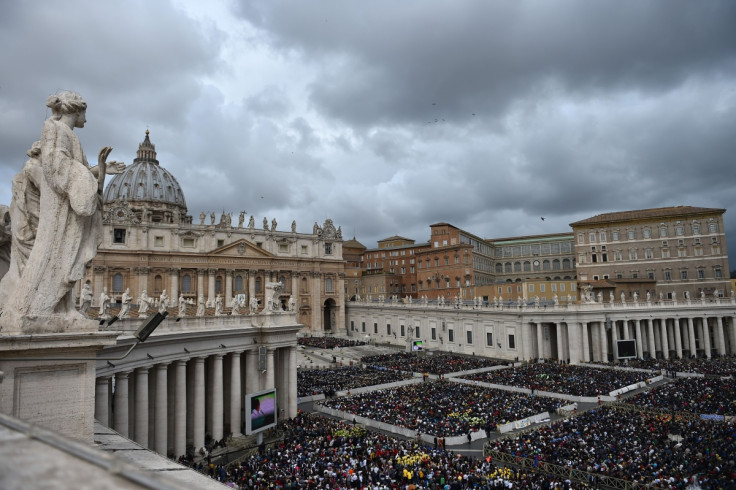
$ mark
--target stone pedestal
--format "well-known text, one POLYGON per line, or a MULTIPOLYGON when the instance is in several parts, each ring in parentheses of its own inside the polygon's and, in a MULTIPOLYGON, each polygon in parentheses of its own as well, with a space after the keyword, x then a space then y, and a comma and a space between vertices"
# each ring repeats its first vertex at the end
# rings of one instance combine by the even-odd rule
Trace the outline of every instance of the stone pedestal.
POLYGON ((105 346, 114 344, 118 334, 109 332, 86 332, 28 335, 0 335, 0 369, 3 373, 3 378, 0 382, 0 412, 54 431, 74 439, 89 443, 93 443, 93 427, 95 403, 95 359, 97 352, 105 346))

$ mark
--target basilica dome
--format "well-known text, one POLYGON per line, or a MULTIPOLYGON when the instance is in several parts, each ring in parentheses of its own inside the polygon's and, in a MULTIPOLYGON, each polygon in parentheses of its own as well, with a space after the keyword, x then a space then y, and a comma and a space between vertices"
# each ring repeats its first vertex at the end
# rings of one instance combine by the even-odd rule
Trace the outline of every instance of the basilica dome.
POLYGON ((122 202, 127 202, 131 207, 138 208, 144 207, 150 209, 175 209, 185 216, 187 209, 183 192, 175 177, 168 171, 159 165, 156 155, 155 147, 149 139, 149 131, 146 130, 145 139, 139 146, 135 160, 120 174, 113 176, 106 187, 103 196, 105 205, 122 202))

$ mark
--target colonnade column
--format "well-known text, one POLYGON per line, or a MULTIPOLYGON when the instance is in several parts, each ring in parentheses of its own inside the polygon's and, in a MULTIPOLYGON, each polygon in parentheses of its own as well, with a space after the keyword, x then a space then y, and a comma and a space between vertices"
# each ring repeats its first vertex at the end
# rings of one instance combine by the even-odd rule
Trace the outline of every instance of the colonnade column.
POLYGON ((563 337, 562 326, 561 322, 555 322, 556 332, 557 355, 557 359, 561 361, 565 359, 564 358, 563 337))
POLYGON ((639 359, 643 359, 643 347, 641 327, 640 322, 640 318, 635 320, 635 332, 636 340, 637 356, 639 359))
POLYGON ((582 357, 583 362, 590 362, 589 342, 588 327, 588 322, 581 322, 580 327, 581 325, 582 331, 582 351, 583 359, 582 357))
POLYGON ((193 444, 195 451, 204 446, 205 432, 204 424, 205 420, 205 378, 204 367, 205 357, 198 357, 193 359, 194 365, 194 383, 193 426, 193 444))
POLYGON ((289 399, 289 405, 287 409, 287 417, 292 418, 296 417, 297 413, 297 368, 296 363, 297 359, 297 350, 296 346, 291 346, 288 348, 289 354, 288 379, 289 399))
POLYGON ((260 389, 260 374, 258 368, 258 348, 245 351, 246 361, 246 375, 245 386, 246 394, 254 393, 260 389))
POLYGON ((611 326, 611 343, 612 359, 615 363, 618 359, 618 350, 617 346, 618 336, 617 320, 613 320, 610 322, 611 326))
POLYGON ((230 430, 234 436, 241 434, 241 415, 242 403, 241 366, 241 358, 242 352, 231 352, 230 366, 231 370, 230 375, 230 430))
POLYGON ((541 359, 545 357, 544 354, 544 343, 543 330, 543 326, 541 322, 536 322, 537 336, 537 358, 541 359))
POLYGON ((124 437, 129 437, 129 431, 128 422, 129 418, 128 407, 129 402, 128 379, 130 372, 119 372, 115 374, 114 418, 114 429, 124 437))
POLYGON ((648 346, 649 354, 651 359, 656 359, 656 350, 654 330, 653 324, 653 320, 650 318, 644 320, 647 322, 648 342, 649 348, 648 346))
POLYGON ((690 317, 687 319, 688 323, 688 330, 689 346, 689 350, 690 356, 697 356, 697 349, 695 341, 695 336, 693 319, 690 317))
POLYGON ((736 355, 736 316, 732 316, 730 319, 729 326, 727 330, 730 344, 730 351, 731 355, 736 355))
POLYGON ((134 440, 143 446, 149 448, 148 438, 149 422, 148 385, 148 367, 142 367, 135 370, 135 403, 134 426, 134 440))
POLYGON ((702 317, 702 329, 704 340, 704 347, 706 356, 709 360, 711 357, 711 351, 710 332, 708 320, 708 317, 702 317))
POLYGON ((154 450, 158 453, 165 456, 167 455, 168 431, 168 363, 161 363, 156 365, 155 407, 154 418, 154 427, 155 433, 154 450))
POLYGON ((719 316, 716 320, 717 320, 716 327, 716 335, 718 351, 719 355, 723 356, 726 354, 726 350, 724 334, 723 323, 723 318, 719 316))
POLYGON ((270 348, 267 350, 266 361, 266 372, 263 389, 270 389, 275 387, 275 375, 274 350, 270 348))
POLYGON ((581 340, 580 327, 580 323, 572 323, 574 324, 566 323, 568 338, 569 359, 571 364, 579 364, 582 358, 581 340))
POLYGON ((212 369, 213 369, 212 378, 213 383, 212 390, 212 435, 213 439, 218 441, 223 438, 223 421, 224 417, 223 402, 223 354, 217 354, 213 356, 212 369))
POLYGON ((664 359, 669 359, 669 348, 667 326, 666 319, 660 319, 660 332, 662 351, 664 359))
POLYGON ((110 381, 110 376, 102 376, 97 378, 96 377, 95 388, 95 412, 94 416, 97 421, 105 427, 109 427, 109 403, 110 381))
POLYGON ((682 359, 683 355, 682 350, 682 342, 681 335, 682 335, 680 323, 677 317, 673 319, 673 329, 675 340, 675 346, 677 358, 682 359))
POLYGON ((601 357, 601 361, 607 363, 608 361, 608 344, 606 328, 605 324, 605 320, 599 322, 599 329, 601 333, 600 335, 601 357))
POLYGON ((175 362, 175 384, 174 417, 174 440, 173 444, 174 448, 174 456, 177 457, 186 454, 186 360, 179 360, 175 362))

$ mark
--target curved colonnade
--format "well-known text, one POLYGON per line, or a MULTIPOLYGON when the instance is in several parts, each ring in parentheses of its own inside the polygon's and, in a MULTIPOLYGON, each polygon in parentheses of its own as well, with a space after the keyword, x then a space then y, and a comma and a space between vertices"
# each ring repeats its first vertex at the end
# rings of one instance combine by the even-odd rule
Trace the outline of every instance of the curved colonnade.
POLYGON ((186 453, 187 446, 197 450, 205 445, 205 434, 218 441, 231 433, 236 436, 244 431, 244 395, 276 387, 278 417, 295 417, 297 408, 296 381, 296 334, 303 325, 295 324, 295 314, 277 313, 270 315, 227 317, 167 318, 145 342, 140 344, 124 359, 118 360, 137 340, 132 334, 141 325, 141 321, 134 319, 121 320, 113 326, 122 333, 116 345, 99 351, 96 369, 95 418, 102 424, 150 449, 175 458, 186 453))

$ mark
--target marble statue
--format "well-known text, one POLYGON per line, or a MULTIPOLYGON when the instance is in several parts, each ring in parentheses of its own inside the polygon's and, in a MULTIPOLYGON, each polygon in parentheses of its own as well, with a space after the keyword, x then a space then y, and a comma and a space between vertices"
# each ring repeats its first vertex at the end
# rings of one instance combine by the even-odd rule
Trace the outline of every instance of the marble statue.
POLYGON ((132 297, 130 294, 130 289, 127 287, 121 298, 121 309, 118 315, 120 319, 128 318, 131 306, 132 301, 132 297))
POLYGON ((215 304, 215 316, 222 316, 223 314, 223 303, 224 303, 222 295, 218 293, 216 297, 215 304))
POLYGON ((251 215, 249 221, 248 227, 251 231, 253 230, 255 225, 254 217, 255 216, 251 215))
POLYGON ((205 222, 206 215, 204 211, 202 211, 199 216, 200 222, 199 224, 202 225, 204 225, 204 220, 205 222))
POLYGON ((232 316, 236 316, 240 314, 240 301, 236 298, 238 297, 233 297, 232 302, 232 307, 231 314, 232 316))
POLYGON ((557 306, 559 305, 559 300, 557 294, 554 294, 553 299, 554 305, 557 306))
POLYGON ((258 299, 255 297, 251 297, 249 304, 250 314, 252 315, 256 313, 257 313, 258 307, 258 299))
POLYGON ((646 296, 646 302, 649 303, 650 303, 651 299, 651 295, 649 291, 647 291, 646 296))
POLYGON ((161 294, 158 303, 159 313, 163 313, 167 311, 169 304, 169 298, 167 294, 166 289, 164 289, 161 294))
POLYGON ((690 296, 689 291, 685 291, 684 294, 685 299, 688 301, 690 301, 690 296))
POLYGON ((93 293, 90 287, 89 283, 85 283, 82 288, 80 298, 81 301, 80 312, 87 315, 93 298, 93 293))
POLYGON ((290 296, 288 302, 288 307, 290 312, 294 312, 296 308, 296 299, 292 296, 290 296))
POLYGON ((10 222, 10 208, 5 205, 0 205, 0 280, 7 272, 10 266, 10 260, 12 236, 12 230, 10 222))
POLYGON ((609 294, 609 301, 612 305, 614 302, 614 295, 613 291, 610 291, 609 294))
POLYGON ((639 293, 635 292, 633 294, 633 299, 634 303, 638 303, 638 294, 639 293))
POLYGON ((268 231, 269 229, 268 221, 266 217, 264 217, 263 220, 263 227, 264 231, 268 231))
POLYGON ((243 226, 245 218, 245 211, 241 211, 239 214, 238 228, 243 228, 243 226))
POLYGON ((572 297, 569 293, 567 296, 567 302, 568 304, 572 304, 572 297))
POLYGON ((78 322, 85 317, 76 310, 73 287, 84 275, 86 266, 95 256, 102 237, 102 206, 101 195, 104 188, 105 174, 120 174, 126 166, 122 163, 106 160, 113 148, 105 147, 99 151, 97 167, 90 167, 79 140, 73 130, 85 126, 87 104, 78 93, 65 91, 48 97, 46 104, 51 110, 51 114, 44 122, 40 140, 29 152, 30 159, 18 175, 13 179, 10 211, 13 233, 9 269, 0 283, 0 303, 2 307, 4 332, 47 333, 75 330, 90 330, 95 328, 94 323, 85 325, 78 322))
POLYGON ((704 291, 702 291, 700 292, 700 296, 701 302, 703 302, 704 304, 706 297, 705 299, 705 295, 704 291))
POLYGON ((291 225, 291 229, 292 233, 296 233, 296 224, 295 220, 293 220, 291 225))
POLYGON ((623 304, 627 303, 626 302, 625 292, 624 294, 623 290, 620 295, 622 305, 623 304))
POLYGON ((540 304, 540 300, 539 296, 535 296, 534 298, 534 302, 535 306, 536 307, 538 308, 540 304))
POLYGON ((108 294, 107 287, 104 287, 102 292, 100 296, 100 304, 98 316, 99 318, 106 319, 110 318, 109 310, 111 303, 111 298, 108 294))
POLYGON ((205 315, 205 302, 204 295, 200 295, 198 299, 196 317, 201 317, 205 315))
POLYGON ((184 293, 180 293, 178 300, 178 317, 185 317, 186 315, 186 300, 183 294, 184 293))
POLYGON ((283 288, 283 284, 280 282, 266 282, 265 287, 265 298, 266 304, 264 309, 269 312, 277 311, 281 310, 281 305, 279 299, 279 294, 283 288))
POLYGON ((147 313, 149 306, 150 308, 151 298, 147 294, 147 290, 144 289, 141 294, 139 301, 139 307, 138 312, 140 317, 143 314, 147 313))
POLYGON ((598 303, 602 303, 603 301, 603 297, 601 292, 598 292, 597 299, 598 299, 598 303))
POLYGON ((212 212, 210 214, 210 224, 213 225, 215 224, 215 214, 216 213, 212 212))
POLYGON ((276 231, 277 225, 277 221, 274 217, 271 222, 271 230, 272 232, 276 231))

